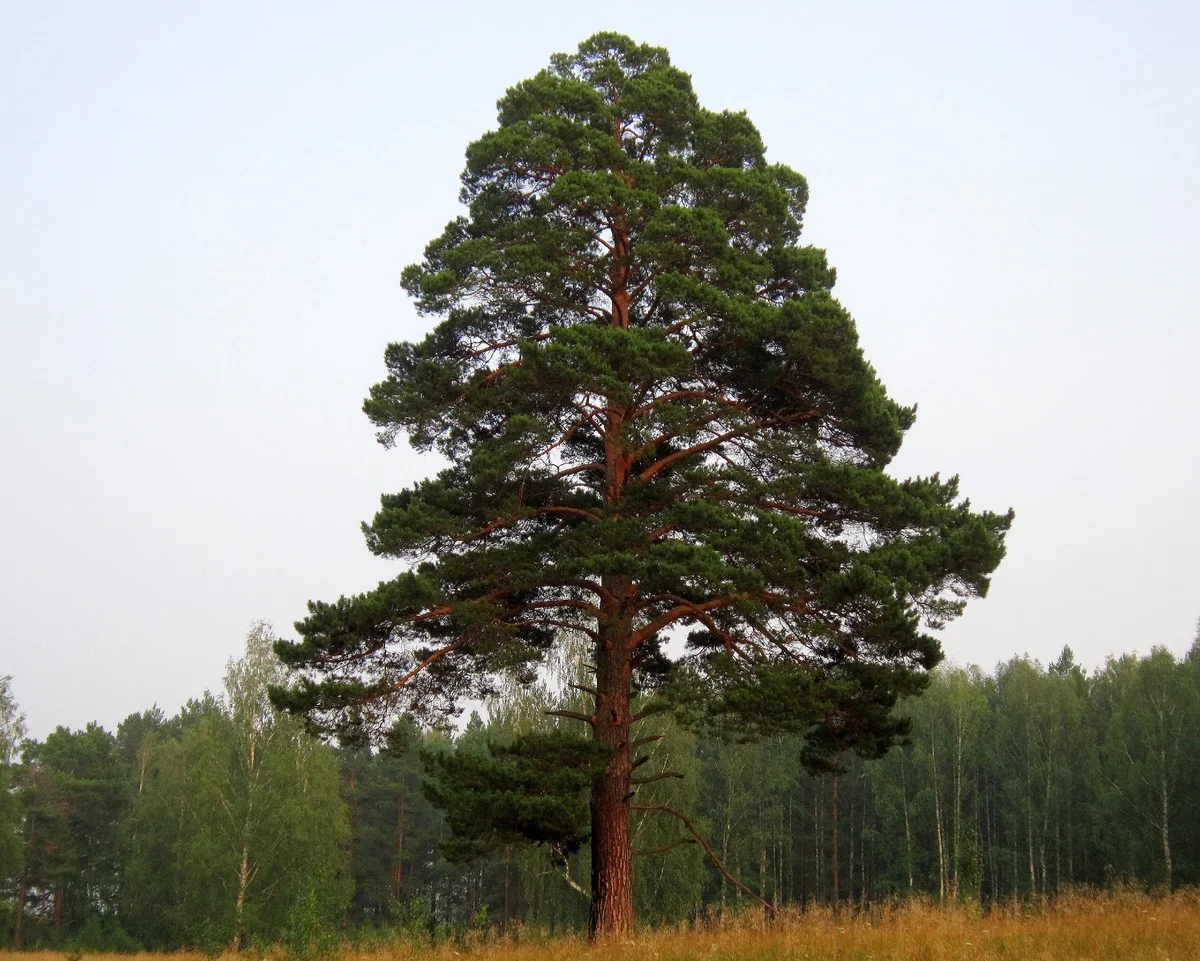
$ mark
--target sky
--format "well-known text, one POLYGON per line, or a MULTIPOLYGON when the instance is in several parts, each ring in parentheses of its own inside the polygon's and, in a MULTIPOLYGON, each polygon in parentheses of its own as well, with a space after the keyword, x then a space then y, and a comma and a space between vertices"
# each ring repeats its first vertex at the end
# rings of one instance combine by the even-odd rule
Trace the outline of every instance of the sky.
POLYGON ((949 658, 989 668, 1020 653, 1051 661, 1066 644, 1091 668, 1113 653, 1189 648, 1200 612, 1200 284, 1200 57, 1200 5, 1147 3, 566 3, 65 3, 6 1, 0 15, 0 662, 35 737, 95 720, 108 727, 156 703, 168 712, 219 683, 253 620, 268 618, 285 637, 309 600, 360 592, 399 570, 367 552, 357 525, 374 514, 380 493, 399 491, 439 466, 406 448, 383 450, 360 408, 389 341, 417 339, 428 329, 398 285, 399 274, 455 214, 464 147, 494 125, 496 98, 598 29, 667 47, 708 108, 747 110, 776 160, 804 172, 812 190, 804 238, 827 251, 866 353, 895 399, 920 406, 893 473, 958 475, 974 506, 1017 513, 993 590, 941 635, 949 658))

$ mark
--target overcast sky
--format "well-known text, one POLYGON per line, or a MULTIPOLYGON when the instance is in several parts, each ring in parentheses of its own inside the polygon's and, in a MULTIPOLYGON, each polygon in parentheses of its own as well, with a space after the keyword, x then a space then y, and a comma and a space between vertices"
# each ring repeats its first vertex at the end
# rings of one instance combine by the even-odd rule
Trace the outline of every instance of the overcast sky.
POLYGON ((988 667, 1024 651, 1046 662, 1068 643, 1087 666, 1114 652, 1188 648, 1200 610, 1200 327, 1200 57, 1200 7, 1193 3, 467 3, 5 3, 0 15, 0 674, 9 674, 33 736, 96 719, 107 726, 156 702, 169 712, 219 681, 253 619, 268 618, 286 636, 308 600, 364 590, 398 569, 367 554, 358 529, 384 491, 397 491, 434 468, 409 450, 383 451, 359 408, 389 341, 418 338, 427 328, 398 286, 399 273, 454 214, 464 146, 492 125, 498 95, 598 29, 613 29, 668 48, 706 106, 747 110, 776 159, 808 175, 811 191, 806 240, 827 249, 867 354, 895 398, 921 408, 893 472, 958 474, 975 506, 1018 513, 991 595, 943 633, 949 656, 988 667))

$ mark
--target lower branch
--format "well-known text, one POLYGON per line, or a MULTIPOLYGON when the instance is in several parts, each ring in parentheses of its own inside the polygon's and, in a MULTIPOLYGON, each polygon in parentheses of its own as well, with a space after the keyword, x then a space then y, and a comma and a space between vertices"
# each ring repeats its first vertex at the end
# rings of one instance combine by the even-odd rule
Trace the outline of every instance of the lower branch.
POLYGON ((590 899, 590 893, 579 884, 571 877, 569 863, 566 857, 557 846, 551 846, 552 857, 552 861, 560 867, 562 876, 570 888, 586 898, 590 899))
POLYGON ((659 811, 672 815, 681 821, 685 827, 695 838, 724 877, 739 890, 761 903, 768 917, 774 918, 776 913, 774 906, 742 882, 731 873, 693 823, 685 814, 665 804, 657 803, 631 804, 633 810, 659 811))
POLYGON ((591 899, 589 893, 571 877, 568 865, 565 862, 562 866, 562 875, 569 887, 585 898, 591 899))
POLYGON ((581 721, 594 727, 594 722, 593 718, 587 715, 577 712, 562 710, 543 711, 546 716, 551 716, 562 717, 581 721))
POLYGON ((640 849, 636 849, 632 852, 634 856, 652 855, 667 852, 683 845, 696 844, 695 838, 681 838, 669 843, 649 848, 640 849))
POLYGON ((635 777, 631 778, 631 783, 637 785, 643 785, 670 778, 681 779, 685 778, 684 774, 676 772, 664 772, 659 774, 643 777, 635 777))
POLYGON ((663 704, 648 707, 634 714, 631 719, 631 723, 636 723, 649 717, 673 710, 671 705, 663 704))

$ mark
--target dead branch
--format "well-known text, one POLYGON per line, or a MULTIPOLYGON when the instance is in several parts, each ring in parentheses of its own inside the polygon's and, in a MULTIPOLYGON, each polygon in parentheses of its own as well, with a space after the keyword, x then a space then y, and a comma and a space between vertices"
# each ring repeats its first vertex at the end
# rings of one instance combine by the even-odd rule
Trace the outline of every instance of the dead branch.
POLYGON ((738 889, 761 903, 767 916, 773 919, 776 913, 773 905, 751 889, 730 872, 691 820, 683 813, 665 804, 659 803, 649 803, 645 804, 632 804, 631 808, 635 810, 658 811, 669 814, 680 820, 706 852, 714 864, 726 879, 738 889))
POLYGON ((639 849, 633 850, 632 854, 635 856, 650 855, 664 853, 684 845, 697 843, 696 839, 690 838, 681 838, 669 843, 649 848, 639 849))
POLYGON ((543 712, 547 716, 554 716, 568 718, 578 720, 588 724, 594 727, 594 722, 593 718, 587 715, 577 712, 562 710, 552 710, 543 712))
POLYGON ((631 778, 631 784, 642 785, 651 783, 662 780, 674 778, 675 779, 684 779, 686 775, 676 772, 664 772, 659 774, 643 777, 637 777, 631 778))

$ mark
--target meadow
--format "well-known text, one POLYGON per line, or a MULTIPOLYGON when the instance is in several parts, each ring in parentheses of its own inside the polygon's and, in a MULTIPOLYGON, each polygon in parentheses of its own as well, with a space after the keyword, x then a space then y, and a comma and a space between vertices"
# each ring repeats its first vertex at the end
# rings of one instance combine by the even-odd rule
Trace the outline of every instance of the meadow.
MULTIPOLYGON (((1004 959, 1010 961, 1200 961, 1200 890, 1188 889, 1169 895, 1148 895, 1132 891, 1067 893, 1044 905, 1014 904, 997 907, 985 914, 969 905, 949 906, 919 901, 890 904, 852 913, 819 908, 803 912, 783 912, 770 924, 751 914, 641 932, 627 939, 591 944, 581 937, 547 937, 527 929, 501 934, 476 932, 436 941, 406 938, 368 948, 344 944, 329 955, 341 961, 450 961, 455 958, 498 961, 679 961, 692 958, 713 961, 955 961, 1004 959)), ((7 961, 118 961, 212 961, 213 956, 196 952, 144 953, 132 956, 45 952, 7 953, 7 961)), ((240 957, 268 961, 290 961, 280 949, 246 950, 240 957)))

